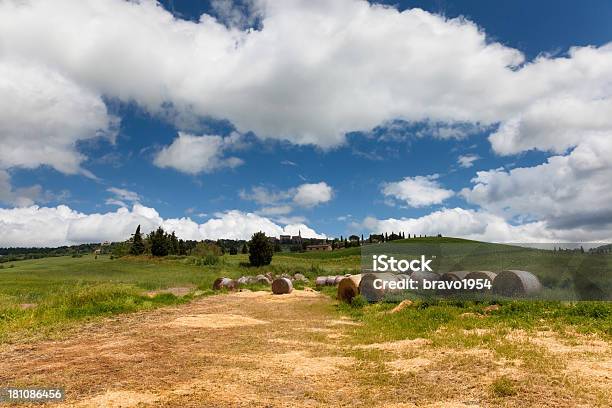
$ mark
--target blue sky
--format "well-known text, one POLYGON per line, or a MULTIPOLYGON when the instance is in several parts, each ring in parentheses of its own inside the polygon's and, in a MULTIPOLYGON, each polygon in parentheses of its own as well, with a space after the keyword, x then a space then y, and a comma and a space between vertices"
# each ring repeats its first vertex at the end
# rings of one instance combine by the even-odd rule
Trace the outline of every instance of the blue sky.
MULTIPOLYGON (((2 245, 39 245, 120 238, 142 218, 104 215, 133 210, 135 204, 158 213, 146 222, 180 230, 188 238, 215 238, 213 230, 197 227, 212 219, 222 220, 228 237, 248 235, 262 218, 282 228, 288 225, 329 236, 397 229, 419 233, 441 233, 503 241, 521 233, 517 240, 604 240, 612 238, 612 216, 604 203, 593 202, 592 214, 583 214, 584 205, 602 194, 584 186, 612 174, 606 162, 592 174, 579 175, 575 164, 584 151, 595 154, 609 148, 612 125, 596 120, 609 109, 612 75, 587 72, 584 66, 605 67, 612 53, 606 45, 612 38, 612 3, 601 0, 583 4, 567 1, 542 2, 422 1, 384 2, 394 14, 352 6, 361 2, 343 1, 327 13, 324 4, 293 3, 277 7, 274 2, 184 1, 162 1, 163 11, 151 1, 128 9, 118 0, 101 10, 60 1, 52 11, 80 30, 95 30, 91 41, 57 50, 54 42, 36 44, 39 39, 60 35, 53 26, 37 23, 29 38, 10 27, 1 33, 18 45, 0 48, 0 63, 30 65, 44 71, 43 77, 59 74, 84 94, 75 98, 76 91, 50 97, 53 101, 71 98, 92 109, 65 113, 62 106, 38 121, 34 113, 26 121, 18 113, 2 118, 9 124, 0 128, 0 137, 6 140, 5 158, 0 157, 0 193, 2 245), (239 57, 243 63, 231 76, 223 76, 223 69, 207 72, 206 60, 230 34, 200 33, 212 49, 189 58, 189 42, 203 23, 199 16, 207 14, 236 31, 236 49, 246 48, 248 29, 264 32, 301 15, 317 15, 340 28, 326 37, 353 36, 344 48, 323 55, 317 40, 299 36, 310 28, 296 28, 295 44, 258 43, 257 54, 239 57), (456 55, 433 40, 430 48, 443 47, 441 52, 417 51, 406 61, 391 48, 411 43, 412 24, 420 18, 434 29, 462 30, 469 39, 483 38, 456 55), (137 37, 139 27, 130 28, 131 14, 168 30, 169 51, 165 53, 165 31, 149 42, 126 41, 125 49, 111 50, 116 42, 104 43, 103 26, 93 29, 91 23, 115 15, 126 21, 122 38, 137 37), (74 123, 102 109, 103 131, 81 123, 67 141, 59 144, 76 163, 67 169, 44 148, 62 138, 63 130, 51 131, 55 123, 74 123), (36 235, 38 222, 51 223, 38 209, 65 205, 73 214, 63 221, 68 230, 48 239, 36 235), (565 103, 575 103, 592 122, 554 128, 549 118, 564 117, 565 103), (554 204, 567 199, 532 182, 555 176, 558 186, 576 184, 563 210, 554 204), (31 134, 42 159, 21 158, 18 134, 31 134), (361 17, 381 26, 362 38, 356 29, 348 34, 341 27, 361 17), (236 228, 249 220, 240 217, 225 225, 227 211, 257 215, 253 228, 236 228), (221 144, 196 150, 177 144, 180 132, 192 141, 221 144), (265 80, 268 59, 289 75, 265 80), (371 39, 383 45, 370 62, 365 44, 371 39), (184 82, 165 80, 164 72, 179 72, 185 66, 184 82), (453 71, 459 57, 467 68, 460 82, 453 71), (180 30, 189 19, 188 33, 172 48, 175 33, 180 30), (84 219, 98 213, 101 219, 86 225, 73 225, 71 220, 84 219), (426 11, 403 19, 397 13, 417 7, 426 11), (519 83, 497 89, 496 75, 519 83), (573 56, 568 49, 588 46, 596 51, 573 56), (385 18, 398 24, 396 31, 385 32, 385 18), (363 82, 363 104, 345 102, 358 97, 363 82), (312 62, 318 58, 330 58, 325 68, 312 62), (122 227, 106 232, 105 223, 119 223, 122 227), (409 81, 422 76, 433 82, 429 84, 409 81), (328 75, 327 69, 336 62, 341 69, 328 75), (202 64, 202 79, 190 65, 202 64), (546 86, 541 94, 530 96, 530 90, 546 86), (224 100, 235 87, 239 90, 233 99, 224 100), (104 62, 117 58, 117 70, 104 62), (526 121, 517 134, 513 123, 526 121), (499 60, 513 61, 521 53, 523 61, 495 63, 499 60), (38 237, 25 239, 18 236, 31 232, 38 237), (274 108, 269 110, 266 101, 272 95, 274 108), (572 67, 556 69, 567 59, 572 67), (433 99, 426 90, 439 87, 433 99), (475 182, 478 171, 489 172, 475 182), (135 50, 131 66, 129 46, 135 50), (183 158, 190 149, 196 157, 183 158), (303 193, 316 198, 304 201, 303 193)), ((31 102, 25 87, 35 89, 37 70, 29 77, 7 76, 0 92, 31 102)), ((48 11, 45 5, 27 12, 6 4, 6 13, 32 25, 48 11)))

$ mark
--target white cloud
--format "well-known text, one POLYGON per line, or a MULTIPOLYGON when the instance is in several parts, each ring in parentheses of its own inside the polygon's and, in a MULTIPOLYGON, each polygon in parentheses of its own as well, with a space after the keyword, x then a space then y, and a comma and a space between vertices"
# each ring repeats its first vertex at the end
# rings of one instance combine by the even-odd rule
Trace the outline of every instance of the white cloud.
POLYGON ((244 190, 239 193, 240 197, 245 200, 253 201, 258 204, 268 206, 268 210, 265 208, 260 211, 276 211, 280 209, 285 210, 290 210, 284 213, 290 212, 291 208, 289 201, 298 206, 308 208, 316 206, 330 201, 333 197, 333 188, 325 182, 317 183, 305 183, 293 188, 285 190, 275 190, 262 186, 258 186, 252 187, 250 192, 244 190))
POLYGON ((382 192, 385 196, 394 198, 405 202, 412 207, 423 207, 441 203, 447 199, 454 195, 454 191, 442 188, 438 180, 438 174, 433 175, 409 177, 405 177, 402 181, 385 183, 382 187, 382 192))
POLYGON ((14 205, 20 207, 30 206, 40 199, 42 188, 40 185, 35 185, 30 187, 14 189, 11 183, 10 173, 0 169, 0 203, 4 203, 10 205, 14 205))
POLYGON ((458 163, 461 167, 465 168, 469 168, 473 167, 473 163, 479 159, 481 158, 478 155, 474 154, 467 154, 465 155, 460 155, 458 158, 458 163))
POLYGON ((281 234, 296 234, 300 230, 303 237, 313 237, 324 238, 325 234, 320 234, 305 224, 297 223, 282 226, 264 217, 251 213, 246 213, 235 210, 217 214, 205 222, 198 224, 189 218, 171 219, 163 219, 155 209, 136 204, 130 209, 120 208, 114 212, 89 214, 78 212, 64 205, 56 207, 43 207, 33 206, 22 208, 0 209, 0 247, 15 246, 56 246, 92 242, 127 240, 139 224, 145 233, 161 226, 168 231, 175 231, 179 238, 196 240, 225 238, 236 239, 249 239, 254 232, 262 231, 271 236, 277 236, 281 234))
POLYGON ((190 174, 197 174, 203 172, 208 173, 221 168, 232 168, 240 165, 244 162, 237 157, 225 156, 226 151, 232 149, 233 145, 237 143, 236 137, 224 137, 213 135, 196 136, 181 132, 179 132, 179 136, 168 146, 159 151, 154 160, 154 164, 163 168, 173 168, 179 171, 190 174))
MULTIPOLYGON (((0 50, 0 142, 2 146, 0 150, 0 169, 13 167, 34 168, 43 165, 48 165, 61 172, 69 174, 82 173, 89 174, 79 166, 85 157, 77 151, 75 145, 78 140, 100 137, 114 138, 113 129, 117 120, 108 114, 105 104, 97 93, 79 85, 67 77, 44 66, 3 58, 4 53, 0 50)), ((5 7, 7 3, 3 3, 0 8, 5 7)))
POLYGON ((297 187, 296 192, 293 198, 293 202, 302 207, 312 207, 330 201, 333 196, 333 190, 326 182, 320 182, 318 183, 309 183, 303 184, 297 187))
MULTIPOLYGON (((612 139, 612 43, 598 47, 575 47, 559 57, 542 56, 526 63, 521 52, 492 41, 475 24, 462 18, 450 19, 417 9, 400 12, 394 8, 353 0, 322 1, 264 0, 249 2, 247 13, 237 13, 222 0, 215 7, 222 22, 204 14, 196 22, 177 19, 153 1, 32 0, 0 2, 0 143, 0 168, 49 166, 68 174, 82 173, 83 155, 75 148, 79 140, 102 136, 112 139, 116 120, 108 114, 101 95, 137 105, 152 113, 182 121, 191 117, 228 119, 242 134, 252 130, 257 136, 329 148, 345 143, 345 132, 370 129, 393 120, 435 123, 435 137, 464 137, 474 129, 500 125, 489 139, 495 153, 506 155, 534 149, 555 153, 544 165, 507 172, 493 171, 478 173, 475 186, 463 195, 497 214, 541 220, 558 225, 601 225, 611 220, 603 205, 612 168, 598 152, 609 152, 612 139), (241 28, 255 17, 261 20, 257 30, 241 28), (554 192, 545 182, 545 176, 556 177, 554 192), (585 158, 596 159, 596 164, 583 163, 585 158)), ((228 157, 225 138, 185 135, 160 151, 155 164, 193 174, 241 164, 240 158, 228 157)), ((426 200, 411 203, 416 206, 428 205, 426 200)), ((403 194, 399 185, 393 195, 403 194)))
POLYGON ((575 228, 581 226, 593 230, 609 228, 612 223, 612 152, 612 145, 607 138, 598 138, 583 142, 569 154, 550 157, 545 163, 534 167, 518 168, 507 171, 501 169, 477 172, 477 176, 473 179, 474 187, 462 190, 461 194, 470 202, 476 204, 489 211, 508 218, 517 217, 523 219, 542 220, 557 228, 575 228))
POLYGON ((140 196, 136 193, 132 191, 126 189, 111 187, 106 190, 114 195, 106 199, 105 204, 110 205, 122 207, 128 207, 128 203, 136 203, 140 201, 140 196))
POLYGON ((126 189, 120 188, 112 187, 107 189, 107 191, 113 194, 120 199, 132 202, 136 202, 140 200, 140 197, 138 193, 126 189))
MULTIPOLYGON (((4 39, 2 54, 49 66, 59 73, 102 94, 137 103, 155 114, 169 109, 178 116, 193 116, 229 119, 240 132, 254 131, 257 136, 288 140, 294 143, 331 147, 343 143, 347 131, 367 130, 393 119, 439 123, 479 123, 486 126, 502 121, 502 131, 517 121, 526 124, 520 128, 529 131, 528 116, 536 117, 538 106, 546 105, 553 117, 560 116, 564 109, 557 101, 566 97, 590 112, 597 112, 597 100, 605 104, 610 100, 612 71, 612 46, 573 48, 568 57, 541 57, 525 65, 521 52, 492 41, 473 23, 462 18, 450 19, 418 9, 399 11, 395 8, 353 0, 321 1, 255 0, 246 15, 260 18, 259 30, 236 28, 245 20, 224 2, 215 2, 223 23, 203 14, 197 22, 177 19, 153 1, 128 2, 123 0, 33 1, 26 3, 7 0, 0 5, 0 36, 4 39)), ((460 137, 452 127, 441 127, 440 137, 460 137)), ((566 118, 580 128, 577 112, 566 118)), ((600 126, 609 131, 610 127, 606 122, 600 126)))
POLYGON ((612 224, 605 230, 593 231, 587 228, 555 229, 543 221, 530 222, 519 225, 514 225, 509 223, 502 217, 483 211, 458 208, 451 209, 443 209, 418 218, 401 218, 377 219, 373 217, 366 217, 359 226, 373 233, 388 232, 394 231, 415 234, 437 235, 438 233, 449 236, 492 242, 515 242, 520 243, 557 242, 581 242, 608 241, 612 239, 612 224))

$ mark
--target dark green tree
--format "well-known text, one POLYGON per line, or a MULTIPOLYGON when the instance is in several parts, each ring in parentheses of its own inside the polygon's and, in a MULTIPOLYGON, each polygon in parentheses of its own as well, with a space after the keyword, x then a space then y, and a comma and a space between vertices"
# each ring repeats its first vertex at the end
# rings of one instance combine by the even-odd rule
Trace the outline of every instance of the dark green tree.
POLYGON ((252 237, 249 243, 249 261, 252 266, 262 266, 270 264, 272 259, 273 253, 273 246, 263 232, 256 232, 252 237))
POLYGON ((187 248, 184 240, 180 239, 179 242, 179 255, 186 255, 187 253, 187 248))
POLYGON ((160 257, 167 256, 169 252, 169 240, 167 235, 160 226, 158 229, 154 231, 149 235, 149 239, 151 247, 151 253, 153 256, 160 257))
POLYGON ((178 255, 179 253, 179 242, 177 237, 176 236, 174 230, 171 235, 168 236, 168 238, 169 254, 174 255, 178 255))
POLYGON ((234 246, 232 246, 231 248, 230 246, 229 254, 232 255, 236 255, 238 253, 238 249, 234 246))
POLYGON ((246 254, 249 253, 249 252, 246 242, 245 242, 242 247, 241 252, 242 254, 246 254))
POLYGON ((133 255, 140 255, 144 253, 145 251, 145 247, 142 236, 140 230, 140 226, 139 224, 133 236, 132 243, 130 249, 130 254, 133 255))

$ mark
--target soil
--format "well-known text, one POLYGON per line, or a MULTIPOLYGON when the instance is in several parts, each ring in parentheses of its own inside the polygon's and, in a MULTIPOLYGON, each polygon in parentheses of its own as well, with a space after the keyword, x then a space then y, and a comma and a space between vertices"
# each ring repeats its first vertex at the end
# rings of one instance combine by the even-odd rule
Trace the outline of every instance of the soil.
MULTIPOLYGON (((240 292, 198 299, 184 305, 114 317, 85 324, 65 334, 64 339, 24 344, 5 345, 0 348, 0 386, 63 387, 68 396, 63 403, 46 404, 55 407, 319 407, 327 406, 388 407, 450 407, 609 406, 611 390, 611 353, 608 344, 594 339, 584 339, 584 345, 567 345, 549 335, 528 339, 567 359, 566 366, 549 383, 534 381, 520 361, 496 359, 489 350, 461 351, 437 348, 424 338, 366 345, 350 345, 350 331, 359 323, 340 317, 334 309, 334 300, 316 292, 295 290, 287 295, 273 295, 268 292, 240 292), (490 383, 501 375, 517 381, 518 395, 500 399, 490 394, 490 383), (362 358, 364 354, 384 353, 381 362, 362 358)), ((516 333, 517 342, 528 340, 520 333, 516 333)))

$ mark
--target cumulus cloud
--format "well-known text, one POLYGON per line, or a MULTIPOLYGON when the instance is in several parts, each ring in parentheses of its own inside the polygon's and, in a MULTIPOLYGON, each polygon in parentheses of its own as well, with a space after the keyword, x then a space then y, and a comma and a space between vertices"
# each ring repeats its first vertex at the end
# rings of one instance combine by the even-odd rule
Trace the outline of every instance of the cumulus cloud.
POLYGON ((435 235, 441 233, 447 236, 461 237, 469 239, 493 242, 535 243, 544 242, 579 242, 608 241, 612 239, 612 225, 605 229, 595 231, 581 227, 557 229, 543 221, 537 221, 514 225, 506 221, 505 218, 482 210, 475 210, 459 208, 439 210, 418 218, 397 218, 379 219, 372 217, 367 217, 358 225, 373 233, 397 231, 413 234, 435 235))
POLYGON ((84 158, 75 147, 77 140, 99 137, 113 138, 116 119, 109 114, 103 101, 97 93, 79 85, 71 79, 45 66, 5 58, 0 49, 0 141, 2 145, 0 152, 0 169, 14 167, 31 168, 46 165, 66 174, 87 173, 81 169, 80 165, 84 158))
POLYGON ((232 149, 238 142, 238 136, 223 137, 215 135, 196 136, 179 131, 179 136, 173 141, 171 145, 165 147, 158 152, 154 160, 154 164, 163 168, 172 168, 185 173, 192 174, 197 174, 203 172, 208 173, 221 168, 233 168, 240 165, 244 162, 237 157, 225 156, 226 151, 232 149))
POLYGON ((569 154, 550 157, 545 163, 532 167, 517 168, 507 171, 501 169, 477 172, 477 176, 472 180, 475 185, 460 192, 468 201, 496 214, 511 218, 542 220, 557 228, 574 228, 580 226, 595 230, 609 228, 612 224, 612 153, 612 144, 604 137, 583 142, 569 154))
POLYGON ((234 239, 249 239, 254 232, 263 231, 269 236, 277 236, 281 234, 296 234, 300 230, 303 237, 325 238, 325 234, 320 234, 303 223, 280 225, 261 215, 234 210, 217 214, 203 223, 196 223, 191 218, 163 219, 155 209, 136 204, 130 209, 122 207, 113 212, 86 214, 74 210, 64 205, 53 207, 43 207, 33 206, 21 208, 0 209, 0 247, 23 246, 55 246, 104 241, 121 241, 129 238, 139 224, 145 233, 161 226, 168 231, 175 231, 179 238, 196 240, 225 238, 234 239))
MULTIPOLYGON (((528 62, 519 51, 488 39, 484 31, 464 18, 449 19, 417 9, 405 10, 354 0, 323 1, 257 0, 247 2, 246 12, 239 13, 224 1, 215 1, 216 18, 203 14, 198 21, 179 20, 153 1, 94 0, 10 1, 0 2, 0 124, 0 168, 49 166, 66 174, 86 173, 81 166, 84 156, 76 149, 77 141, 102 136, 112 140, 116 120, 109 115, 101 95, 136 104, 150 112, 179 120, 186 117, 227 119, 242 133, 253 131, 257 136, 328 148, 344 144, 346 132, 369 129, 396 120, 436 124, 435 138, 462 138, 477 128, 496 128, 489 139, 494 152, 506 156, 537 148, 555 154, 542 165, 510 172, 494 171, 479 173, 464 197, 496 214, 538 220, 556 225, 600 225, 610 219, 600 198, 590 199, 610 186, 605 178, 612 168, 594 149, 609 152, 612 138, 612 44, 595 47, 575 47, 559 57, 543 56, 528 62), (527 175, 543 182, 545 176, 558 177, 557 190, 526 180, 527 175), (601 168, 587 170, 586 158, 595 158, 601 168), (252 21, 257 20, 256 29, 246 28, 252 21), (519 200, 511 186, 518 185, 519 200), (541 201, 536 203, 537 188, 541 201)), ((155 164, 192 174, 240 165, 240 159, 227 155, 226 139, 216 136, 183 134, 157 154, 155 164)), ((429 202, 404 199, 409 205, 422 206, 429 202)), ((401 196, 403 190, 397 182, 391 194, 401 196)), ((305 198, 293 204, 314 205, 305 198)), ((439 194, 431 203, 444 201, 439 194)))
MULTIPOLYGON (((10 40, 3 43, 3 54, 44 64, 102 94, 137 103, 155 114, 170 108, 175 112, 230 120, 240 132, 252 131, 260 137, 286 139, 294 143, 332 147, 344 142, 346 131, 368 130, 389 120, 428 121, 435 123, 471 123, 512 125, 527 120, 531 109, 563 97, 571 98, 591 109, 596 100, 609 100, 612 59, 612 46, 573 48, 568 57, 541 57, 527 64, 519 51, 490 40, 475 24, 463 18, 449 19, 417 9, 404 10, 356 0, 337 0, 331 7, 328 1, 262 0, 251 2, 260 22, 257 29, 243 29, 226 21, 242 20, 225 1, 214 2, 220 21, 204 13, 197 22, 177 19, 153 1, 128 2, 120 0, 40 1, 27 2, 7 1, 0 6, 0 35, 10 40)), ((443 130, 440 137, 457 137, 456 132, 443 130)), ((549 108, 557 116, 560 109, 554 102, 549 108)))
POLYGON ((481 158, 478 155, 474 154, 465 154, 467 155, 462 155, 458 157, 458 163, 461 167, 466 168, 470 168, 472 167, 474 162, 481 158))
POLYGON ((391 182, 383 184, 382 188, 382 192, 385 196, 397 199, 403 201, 411 207, 423 207, 441 203, 455 194, 452 190, 444 189, 437 180, 439 176, 435 173, 434 175, 410 177, 406 177, 402 180, 397 182, 391 182))
POLYGON ((333 189, 323 181, 318 183, 309 183, 303 184, 297 187, 296 192, 293 198, 293 202, 302 207, 312 207, 330 201, 333 196, 333 189))

